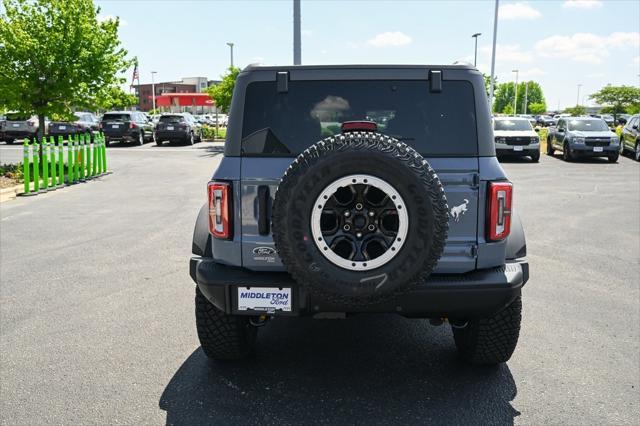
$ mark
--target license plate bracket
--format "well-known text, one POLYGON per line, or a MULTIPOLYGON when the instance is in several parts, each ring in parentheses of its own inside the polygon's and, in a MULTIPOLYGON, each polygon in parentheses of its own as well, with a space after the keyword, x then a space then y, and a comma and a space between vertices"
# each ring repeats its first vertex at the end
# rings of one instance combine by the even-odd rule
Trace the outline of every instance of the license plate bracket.
POLYGON ((597 147, 593 147, 593 152, 603 152, 603 147, 601 147, 595 146, 597 147))

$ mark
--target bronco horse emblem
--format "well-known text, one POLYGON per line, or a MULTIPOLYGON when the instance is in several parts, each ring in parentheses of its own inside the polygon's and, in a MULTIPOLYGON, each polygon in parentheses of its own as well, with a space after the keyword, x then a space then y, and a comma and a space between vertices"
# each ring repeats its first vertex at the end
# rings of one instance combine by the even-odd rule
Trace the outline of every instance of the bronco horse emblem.
POLYGON ((455 222, 459 222, 461 216, 465 214, 467 211, 467 206, 470 200, 464 199, 462 204, 459 205, 452 208, 450 213, 455 222))

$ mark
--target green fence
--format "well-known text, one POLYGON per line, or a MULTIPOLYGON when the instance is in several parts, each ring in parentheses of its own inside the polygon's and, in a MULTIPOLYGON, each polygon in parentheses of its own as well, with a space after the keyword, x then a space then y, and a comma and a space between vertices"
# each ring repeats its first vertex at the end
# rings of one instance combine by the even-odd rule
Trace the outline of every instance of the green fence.
POLYGON ((107 160, 105 140, 102 132, 92 136, 83 134, 79 135, 72 135, 65 141, 60 135, 57 139, 52 136, 44 137, 42 141, 25 139, 23 145, 23 155, 24 195, 31 195, 49 191, 65 186, 88 181, 107 172, 107 160))

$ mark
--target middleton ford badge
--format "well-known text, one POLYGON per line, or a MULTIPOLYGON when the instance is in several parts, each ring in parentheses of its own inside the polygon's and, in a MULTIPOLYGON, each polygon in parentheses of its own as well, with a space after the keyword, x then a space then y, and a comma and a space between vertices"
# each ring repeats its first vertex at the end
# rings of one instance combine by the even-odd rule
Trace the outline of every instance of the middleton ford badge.
POLYGON ((291 288, 259 287, 238 287, 238 310, 251 310, 268 311, 281 310, 287 312, 291 312, 291 288))

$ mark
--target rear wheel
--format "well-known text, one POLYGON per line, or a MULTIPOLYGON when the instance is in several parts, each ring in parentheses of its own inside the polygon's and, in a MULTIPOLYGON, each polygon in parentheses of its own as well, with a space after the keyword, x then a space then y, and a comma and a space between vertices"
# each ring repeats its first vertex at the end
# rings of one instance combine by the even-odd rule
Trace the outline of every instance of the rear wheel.
POLYGON ((553 157, 555 150, 553 147, 552 142, 550 138, 547 139, 546 150, 546 154, 553 157))
POLYGON ((636 141, 635 146, 635 159, 636 161, 640 161, 640 141, 636 141))
POLYGON ((194 145, 195 141, 195 138, 193 132, 191 132, 188 137, 187 140, 187 144, 190 145, 194 145))
POLYGON ((111 142, 109 138, 107 137, 105 137, 104 142, 105 142, 105 146, 108 147, 110 146, 111 142))
POLYGON ((471 364, 486 365, 493 365, 508 361, 512 355, 516 347, 520 331, 522 304, 521 296, 519 296, 508 306, 490 318, 471 320, 462 326, 451 325, 456 346, 462 357, 471 364))
POLYGON ((138 138, 138 145, 140 146, 144 145, 145 140, 144 139, 144 131, 141 130, 139 133, 138 138))
POLYGON ((213 306, 196 286, 195 307, 197 333, 203 350, 207 357, 218 360, 231 360, 244 358, 251 353, 255 345, 257 329, 249 323, 251 317, 229 315, 213 306))
POLYGON ((565 142, 563 146, 563 160, 567 162, 569 162, 573 161, 573 154, 572 154, 570 149, 568 143, 565 142))
POLYGON ((6 139, 5 141, 7 145, 10 145, 14 143, 14 139, 6 139))

